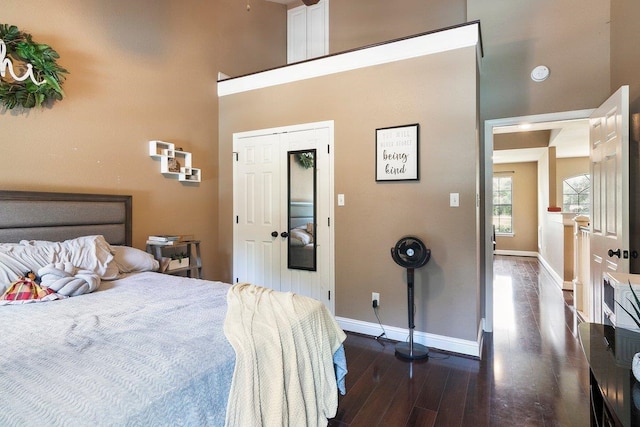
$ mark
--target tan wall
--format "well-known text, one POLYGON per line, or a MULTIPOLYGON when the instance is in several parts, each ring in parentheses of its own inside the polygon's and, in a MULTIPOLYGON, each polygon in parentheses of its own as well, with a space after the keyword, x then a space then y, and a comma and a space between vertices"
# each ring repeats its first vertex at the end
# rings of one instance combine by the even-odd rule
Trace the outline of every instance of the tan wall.
POLYGON ((638 22, 640 18, 640 2, 633 0, 613 0, 611 4, 611 93, 623 85, 630 85, 630 93, 631 112, 640 112, 640 55, 638 55, 637 46, 633 41, 640 40, 640 26, 638 22))
MULTIPOLYGON (((638 39, 638 4, 633 0, 584 0, 576 10, 576 3, 553 0, 502 2, 491 0, 354 0, 330 0, 330 52, 334 53, 367 45, 475 20, 480 20, 484 55, 480 84, 482 120, 507 117, 594 108, 610 95, 610 80, 619 74, 640 83, 640 62, 628 40, 638 39), (551 71, 550 79, 542 83, 534 83, 530 77, 531 69, 540 64, 547 65, 551 71), (621 59, 623 65, 614 67, 610 73, 610 52, 621 59), (612 50, 610 43, 616 40, 621 47, 612 50), (610 15, 613 19, 611 28, 617 30, 610 36, 610 15)), ((640 97, 640 84, 637 84, 636 98, 640 97)))
POLYGON ((549 146, 551 130, 539 130, 537 131, 527 131, 504 133, 498 133, 494 134, 493 147, 494 151, 499 150, 506 150, 528 148, 540 148, 549 146))
POLYGON ((253 2, 251 14, 246 12, 244 5, 234 0, 204 2, 188 0, 182 2, 147 0, 104 2, 77 0, 53 0, 45 2, 30 0, 3 0, 1 20, 31 34, 37 42, 50 44, 60 55, 59 63, 71 72, 64 86, 67 98, 46 109, 0 111, 0 146, 4 165, 0 170, 0 187, 4 189, 133 194, 134 246, 142 248, 149 233, 189 233, 202 240, 205 277, 218 278, 213 254, 217 239, 216 220, 218 208, 217 157, 218 134, 216 84, 217 72, 245 73, 285 63, 286 7, 271 2, 253 2), (147 140, 160 139, 176 143, 192 153, 194 166, 201 168, 204 179, 200 185, 183 185, 160 174, 159 163, 148 156, 147 140))
POLYGON ((513 222, 514 236, 496 236, 496 250, 532 252, 537 252, 537 229, 538 225, 537 208, 537 162, 526 162, 524 163, 518 163, 498 164, 494 165, 494 174, 501 176, 505 175, 498 172, 512 171, 513 199, 513 222))
POLYGON ((466 22, 466 0, 397 0, 393 1, 383 0, 330 0, 330 52, 333 53, 421 33, 459 24, 466 22))
MULTIPOLYGON (((335 53, 422 33, 460 24, 466 22, 466 0, 329 0, 330 29, 329 42, 329 53, 335 53)), ((303 6, 302 0, 298 0, 288 5, 288 9, 303 6)))
POLYGON ((335 210, 336 315, 369 322, 377 322, 371 307, 371 292, 379 292, 381 296, 380 316, 383 323, 406 328, 407 321, 405 273, 391 260, 390 249, 400 237, 411 233, 423 238, 432 251, 431 262, 424 268, 416 271, 416 329, 436 334, 476 340, 479 322, 475 197, 477 146, 476 135, 476 72, 474 47, 456 51, 322 77, 220 98, 220 208, 220 257, 231 270, 232 218, 232 134, 237 132, 335 119, 335 193, 345 193, 346 205, 335 210), (375 128, 420 123, 420 159, 421 177, 419 182, 376 182, 374 174, 375 144, 375 128), (460 208, 448 207, 450 192, 460 192, 460 208))
POLYGON ((633 44, 627 41, 639 38, 637 21, 640 7, 635 0, 584 0, 576 10, 576 3, 550 0, 507 2, 486 0, 330 0, 330 52, 334 53, 367 45, 475 20, 480 20, 484 55, 480 84, 481 92, 481 116, 483 120, 497 118, 594 108, 607 98, 610 92, 610 80, 625 77, 639 83, 631 99, 640 99, 640 61, 635 53, 633 44), (542 83, 535 83, 530 78, 531 69, 540 64, 547 65, 551 71, 550 79, 542 83), (613 64, 610 73, 610 51, 622 65, 613 64), (610 16, 612 32, 610 39, 610 16))
MULTIPOLYGON (((489 119, 593 108, 599 105, 610 95, 610 45, 609 30, 610 0, 586 0, 579 2, 549 0, 521 1, 467 0, 467 19, 481 21, 483 44, 485 54, 481 76, 481 115, 483 120, 489 119), (543 83, 533 82, 530 77, 531 70, 542 63, 551 69, 550 77, 543 83)), ((625 0, 629 4, 635 0, 625 0)))

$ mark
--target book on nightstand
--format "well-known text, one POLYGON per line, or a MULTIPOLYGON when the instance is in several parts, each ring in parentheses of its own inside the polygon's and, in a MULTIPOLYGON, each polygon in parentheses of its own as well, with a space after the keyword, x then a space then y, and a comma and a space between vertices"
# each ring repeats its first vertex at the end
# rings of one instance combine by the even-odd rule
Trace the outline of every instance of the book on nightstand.
POLYGON ((194 236, 190 234, 188 235, 153 235, 149 236, 146 243, 150 245, 165 246, 170 246, 194 240, 194 236))
POLYGON ((149 245, 164 246, 172 246, 179 242, 180 241, 174 240, 166 241, 162 241, 150 239, 149 239, 145 242, 149 245))
POLYGON ((148 238, 149 241, 154 241, 164 243, 164 242, 177 241, 181 239, 181 236, 177 235, 150 235, 148 238))

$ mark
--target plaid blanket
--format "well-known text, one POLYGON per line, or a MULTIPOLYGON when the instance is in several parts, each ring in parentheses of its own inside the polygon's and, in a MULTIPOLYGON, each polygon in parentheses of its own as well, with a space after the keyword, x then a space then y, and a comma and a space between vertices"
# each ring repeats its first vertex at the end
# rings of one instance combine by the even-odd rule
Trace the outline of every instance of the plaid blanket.
POLYGON ((55 292, 54 290, 39 284, 33 279, 29 277, 20 277, 17 281, 13 282, 0 297, 0 305, 9 304, 19 304, 40 301, 47 301, 59 299, 66 297, 55 292))

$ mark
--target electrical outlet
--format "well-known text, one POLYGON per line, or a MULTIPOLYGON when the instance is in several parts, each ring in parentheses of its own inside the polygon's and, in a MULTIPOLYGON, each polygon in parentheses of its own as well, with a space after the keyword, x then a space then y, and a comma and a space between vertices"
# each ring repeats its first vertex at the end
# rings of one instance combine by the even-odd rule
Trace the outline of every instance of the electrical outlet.
POLYGON ((379 307, 380 305, 380 294, 376 292, 372 292, 372 305, 375 300, 376 303, 376 307, 379 307))

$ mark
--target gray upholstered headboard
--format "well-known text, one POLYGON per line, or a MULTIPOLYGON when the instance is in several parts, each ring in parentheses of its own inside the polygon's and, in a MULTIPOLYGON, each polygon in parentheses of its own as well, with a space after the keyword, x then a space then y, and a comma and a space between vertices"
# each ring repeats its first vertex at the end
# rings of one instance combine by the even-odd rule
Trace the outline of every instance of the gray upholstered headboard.
POLYGON ((103 235, 108 242, 115 245, 132 245, 132 197, 127 195, 111 195, 68 193, 13 191, 0 190, 0 242, 7 243, 19 242, 21 240, 38 240, 61 241, 86 235, 103 235))
POLYGON ((290 201, 290 210, 289 212, 290 220, 290 224, 291 228, 294 228, 305 225, 311 222, 315 222, 314 217, 314 207, 313 202, 290 201))

